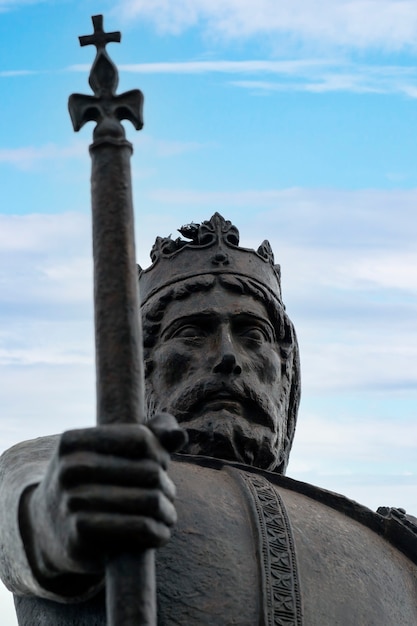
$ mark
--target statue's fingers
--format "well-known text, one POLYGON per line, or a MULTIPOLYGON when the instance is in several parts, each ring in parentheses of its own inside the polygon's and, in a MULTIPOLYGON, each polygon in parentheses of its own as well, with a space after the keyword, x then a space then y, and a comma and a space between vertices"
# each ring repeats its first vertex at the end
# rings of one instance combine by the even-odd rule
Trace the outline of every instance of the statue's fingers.
POLYGON ((81 451, 67 456, 61 460, 60 469, 60 481, 63 486, 68 489, 79 485, 92 484, 112 486, 160 489, 172 502, 175 497, 176 490, 174 484, 160 464, 150 459, 133 460, 110 456, 105 456, 90 452, 81 451))
POLYGON ((148 428, 152 431, 166 450, 172 453, 178 451, 185 446, 188 440, 188 436, 185 430, 180 427, 175 417, 167 413, 157 413, 147 424, 148 428))
POLYGON ((165 468, 170 460, 166 450, 153 435, 149 428, 143 425, 129 424, 119 425, 115 424, 92 428, 67 431, 60 437, 59 452, 61 456, 82 451, 90 451, 105 455, 111 455, 134 459, 150 458, 156 461, 165 468))
POLYGON ((100 485, 86 485, 68 491, 65 498, 64 504, 69 514, 86 513, 90 512, 94 515, 113 513, 123 515, 127 518, 131 516, 138 516, 149 517, 168 526, 175 524, 177 517, 176 511, 171 501, 160 490, 112 487, 100 485))
POLYGON ((76 540, 85 545, 85 552, 91 551, 94 555, 99 549, 108 554, 115 553, 125 550, 140 549, 157 548, 163 545, 170 539, 171 533, 169 527, 161 522, 145 516, 129 516, 112 513, 93 514, 79 513, 73 519, 73 531, 76 536, 76 540))

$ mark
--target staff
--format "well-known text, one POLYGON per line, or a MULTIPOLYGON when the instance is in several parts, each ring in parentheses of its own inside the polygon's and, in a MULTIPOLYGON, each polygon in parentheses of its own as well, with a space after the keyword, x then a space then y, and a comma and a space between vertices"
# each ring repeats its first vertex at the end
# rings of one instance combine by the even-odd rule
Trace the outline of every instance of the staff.
MULTIPOLYGON (((108 42, 121 42, 120 32, 106 33, 103 28, 103 15, 93 16, 94 34, 79 38, 81 46, 94 45, 98 50, 88 79, 95 96, 72 94, 69 99, 69 112, 76 132, 88 121, 96 121, 90 153, 92 160, 91 190, 92 198, 96 366, 97 382, 97 424, 132 423, 143 423, 145 418, 141 320, 139 313, 139 297, 134 235, 134 223, 131 182, 130 159, 133 149, 131 143, 127 141, 121 120, 129 119, 138 131, 142 128, 143 94, 137 89, 116 96, 119 72, 105 50, 108 42)), ((106 570, 106 598, 108 626, 156 626, 154 551, 148 550, 140 553, 121 554, 109 560, 106 570)))

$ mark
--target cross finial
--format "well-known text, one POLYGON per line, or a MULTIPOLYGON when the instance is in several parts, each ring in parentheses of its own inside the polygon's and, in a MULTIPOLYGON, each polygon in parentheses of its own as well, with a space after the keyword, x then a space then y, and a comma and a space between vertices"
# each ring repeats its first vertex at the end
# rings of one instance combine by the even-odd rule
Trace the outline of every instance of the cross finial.
POLYGON ((80 46, 94 45, 98 49, 90 72, 89 83, 95 96, 76 94, 69 97, 69 109, 75 132, 79 130, 86 122, 95 121, 97 125, 94 131, 94 139, 102 139, 111 137, 113 142, 118 138, 123 140, 125 136, 125 131, 120 121, 127 119, 131 121, 137 130, 141 129, 143 125, 142 115, 143 95, 139 90, 132 90, 120 95, 116 94, 118 82, 118 73, 115 65, 108 55, 105 48, 108 42, 121 42, 121 32, 105 33, 103 27, 103 15, 92 16, 94 28, 94 34, 80 37, 80 46))
POLYGON ((95 15, 97 16, 92 16, 92 20, 94 28, 94 33, 91 35, 79 36, 80 46, 95 45, 98 51, 104 49, 107 43, 114 42, 121 42, 121 33, 117 31, 116 32, 106 33, 103 27, 103 15, 95 15))

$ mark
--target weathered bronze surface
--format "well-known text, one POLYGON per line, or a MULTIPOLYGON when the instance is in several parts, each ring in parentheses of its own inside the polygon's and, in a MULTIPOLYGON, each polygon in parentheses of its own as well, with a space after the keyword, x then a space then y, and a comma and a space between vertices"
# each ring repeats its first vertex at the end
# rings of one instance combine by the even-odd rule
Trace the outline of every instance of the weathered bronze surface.
POLYGON ((179 517, 170 541, 157 551, 158 623, 164 626, 292 625, 297 626, 415 625, 417 621, 417 540, 414 520, 399 510, 382 509, 377 514, 340 496, 283 476, 294 432, 300 390, 298 352, 294 330, 282 304, 278 269, 265 242, 257 251, 239 248, 237 229, 217 214, 195 229, 194 238, 183 240, 158 239, 152 252, 153 266, 140 272, 140 281, 144 286, 143 321, 149 421, 147 427, 130 424, 77 431, 20 444, 6 453, 1 460, 0 500, 7 515, 3 517, 6 533, 2 548, 2 578, 15 594, 19 625, 106 625, 103 571, 110 544, 114 550, 160 545, 167 541, 175 516, 172 509, 173 487, 165 471, 169 456, 158 440, 169 441, 176 429, 151 416, 170 409, 189 432, 190 439, 170 465, 169 473, 177 488, 176 508, 179 517), (89 520, 88 526, 74 535, 74 523, 89 520), (20 531, 13 522, 14 512, 20 509, 20 531), (118 511, 106 528, 106 511, 118 511))
MULTIPOLYGON (((256 625, 353 626, 360 624, 372 626, 413 625, 417 622, 417 579, 416 552, 411 560, 398 544, 402 541, 396 532, 388 542, 384 536, 386 528, 383 517, 342 497, 270 472, 213 459, 177 455, 169 469, 178 489, 177 500, 178 520, 171 541, 157 552, 158 592, 158 620, 164 626, 183 624, 190 626, 252 626, 256 625)), ((61 602, 20 595, 15 599, 20 623, 26 626, 37 624, 71 626, 106 625, 103 592, 97 589, 97 593, 81 602, 61 602)), ((29 456, 38 455, 39 442, 27 442, 29 456)), ((14 452, 21 458, 22 449, 14 452)), ((408 536, 408 547, 413 544, 408 536)))
MULTIPOLYGON (((417 527, 414 519, 399 509, 380 509, 377 514, 341 496, 284 477, 295 429, 300 393, 299 357, 295 332, 281 299, 280 270, 266 241, 256 251, 240 247, 238 229, 217 213, 209 221, 180 228, 183 239, 157 238, 151 253, 152 266, 139 272, 142 308, 147 425, 139 423, 143 416, 141 407, 125 412, 123 396, 141 375, 141 363, 133 364, 121 341, 121 354, 98 373, 106 382, 98 393, 108 399, 100 406, 105 424, 22 443, 6 452, 0 460, 0 569, 3 581, 14 594, 19 626, 93 626, 139 624, 131 610, 143 588, 141 573, 131 578, 138 552, 156 547, 158 620, 160 626, 411 626, 417 625, 417 527), (127 574, 126 592, 109 601, 123 613, 106 618, 104 586, 109 561, 118 561, 110 596, 127 574), (189 435, 188 443, 170 412, 189 435), (122 395, 118 395, 125 376, 128 383, 122 395), (180 449, 169 466, 169 452, 180 449), (117 424, 119 408, 123 421, 117 424)), ((131 268, 134 251, 129 250, 129 261, 121 260, 117 276, 109 266, 98 280, 104 295, 98 327, 103 323, 111 342, 138 312, 131 268), (119 299, 119 281, 128 286, 126 300, 119 299)), ((103 132, 98 139, 100 155, 93 178, 100 180, 113 148, 104 138, 107 124, 94 112, 103 132)), ((114 185, 123 178, 127 155, 124 138, 116 137, 117 151, 114 185)), ((106 35, 96 20, 93 41, 99 53, 115 34, 106 35)), ((117 221, 99 223, 107 243, 119 235, 117 221)), ((97 190, 96 213, 108 212, 106 193, 97 190)), ((89 105, 82 105, 76 120, 91 119, 89 105)), ((153 594, 144 593, 142 603, 153 594)))

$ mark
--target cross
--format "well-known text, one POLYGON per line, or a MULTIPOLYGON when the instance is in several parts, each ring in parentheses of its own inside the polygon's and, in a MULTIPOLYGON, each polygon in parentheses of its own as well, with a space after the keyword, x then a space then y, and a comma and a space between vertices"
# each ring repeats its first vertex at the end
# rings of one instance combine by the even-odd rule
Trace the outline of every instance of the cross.
POLYGON ((121 33, 117 31, 116 32, 106 33, 103 27, 103 15, 95 15, 97 16, 92 16, 92 20, 94 28, 94 32, 92 35, 80 36, 79 39, 81 46, 94 45, 96 46, 97 51, 104 49, 107 43, 114 42, 121 42, 121 33))
POLYGON ((125 137, 124 128, 120 122, 125 119, 130 120, 136 129, 140 130, 143 125, 142 115, 143 95, 139 90, 132 90, 120 95, 115 95, 118 83, 118 73, 115 65, 108 55, 105 47, 108 42, 121 42, 121 32, 107 33, 103 30, 103 15, 92 16, 94 34, 79 37, 80 46, 95 45, 97 50, 96 57, 90 72, 89 83, 95 95, 72 94, 69 99, 69 109, 75 132, 79 130, 86 122, 95 121, 97 125, 94 134, 95 138, 104 136, 111 125, 113 136, 115 132, 121 138, 125 137))

